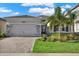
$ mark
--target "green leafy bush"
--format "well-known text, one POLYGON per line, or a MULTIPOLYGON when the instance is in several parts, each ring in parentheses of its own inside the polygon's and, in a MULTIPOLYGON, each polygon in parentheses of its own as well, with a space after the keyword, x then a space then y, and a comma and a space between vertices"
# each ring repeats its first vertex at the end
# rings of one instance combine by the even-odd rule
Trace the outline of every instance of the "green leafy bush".
POLYGON ((0 38, 2 38, 6 37, 5 33, 4 32, 0 32, 0 38))
POLYGON ((67 34, 67 39, 70 40, 74 40, 76 36, 77 35, 70 33, 72 34, 67 34))
POLYGON ((54 33, 52 34, 48 37, 48 41, 55 41, 60 40, 60 34, 58 33, 54 33))
POLYGON ((79 40, 79 34, 71 33, 54 33, 52 34, 48 37, 48 41, 62 41, 75 40, 79 40))
POLYGON ((76 34, 74 35, 75 37, 74 38, 75 40, 79 40, 79 34, 74 33, 76 34))

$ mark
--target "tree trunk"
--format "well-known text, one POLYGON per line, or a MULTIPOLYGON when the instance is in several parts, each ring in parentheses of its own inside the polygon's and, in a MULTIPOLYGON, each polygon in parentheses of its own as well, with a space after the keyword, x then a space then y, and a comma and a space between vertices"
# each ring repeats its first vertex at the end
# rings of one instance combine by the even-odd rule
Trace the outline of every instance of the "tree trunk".
POLYGON ((73 24, 73 33, 74 31, 74 22, 73 24))
POLYGON ((71 33, 75 32, 74 31, 74 25, 71 25, 70 29, 71 27, 70 31, 71 29, 71 33))
POLYGON ((59 26, 59 34, 61 31, 61 26, 59 26))
POLYGON ((61 39, 61 35, 62 27, 60 24, 59 29, 59 41, 61 39))

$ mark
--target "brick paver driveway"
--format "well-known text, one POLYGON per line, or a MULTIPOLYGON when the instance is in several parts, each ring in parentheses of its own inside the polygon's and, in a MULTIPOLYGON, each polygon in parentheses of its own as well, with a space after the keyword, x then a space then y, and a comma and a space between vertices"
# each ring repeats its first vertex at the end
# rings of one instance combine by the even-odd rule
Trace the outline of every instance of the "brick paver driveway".
POLYGON ((0 56, 79 56, 79 53, 30 53, 32 52, 32 48, 34 44, 35 40, 36 39, 39 37, 9 37, 11 38, 6 38, 2 40, 0 40, 0 56))
POLYGON ((0 53, 24 53, 29 52, 27 53, 32 52, 32 48, 34 44, 36 38, 37 40, 37 37, 36 37, 8 37, 10 38, 6 38, 2 40, 0 40, 0 53))

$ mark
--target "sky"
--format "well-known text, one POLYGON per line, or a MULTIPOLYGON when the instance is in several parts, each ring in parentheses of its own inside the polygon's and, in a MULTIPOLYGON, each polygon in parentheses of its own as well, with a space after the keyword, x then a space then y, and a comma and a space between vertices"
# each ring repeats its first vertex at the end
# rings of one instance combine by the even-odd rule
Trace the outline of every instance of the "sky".
POLYGON ((49 16, 54 14, 54 8, 59 7, 57 6, 61 7, 62 13, 68 10, 69 9, 70 9, 76 5, 78 3, 0 3, 0 17, 14 16, 25 15, 38 16, 42 15, 49 16))

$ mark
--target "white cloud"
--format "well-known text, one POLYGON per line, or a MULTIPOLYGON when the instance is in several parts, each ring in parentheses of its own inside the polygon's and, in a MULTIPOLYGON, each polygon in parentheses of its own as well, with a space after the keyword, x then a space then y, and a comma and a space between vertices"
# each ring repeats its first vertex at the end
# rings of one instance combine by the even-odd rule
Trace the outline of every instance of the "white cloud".
POLYGON ((8 13, 8 15, 19 15, 21 13, 19 12, 13 11, 13 10, 2 7, 1 9, 0 7, 0 13, 8 13))
POLYGON ((21 6, 30 6, 37 5, 41 5, 41 3, 22 3, 21 6))
POLYGON ((63 13, 66 9, 65 8, 61 8, 62 12, 63 13))
POLYGON ((19 15, 21 13, 19 12, 16 12, 12 13, 12 15, 19 15))
POLYGON ((54 8, 30 8, 29 11, 31 13, 37 13, 41 15, 50 15, 54 14, 54 8))
MULTIPOLYGON (((54 8, 30 8, 29 11, 31 13, 37 13, 41 15, 46 15, 50 16, 50 15, 54 14, 55 10, 54 12, 54 8)), ((63 13, 66 9, 65 8, 61 8, 62 12, 63 13)))
POLYGON ((5 13, 12 12, 12 10, 4 8, 0 8, 0 13, 5 13))
POLYGON ((29 12, 34 13, 38 13, 42 12, 43 9, 41 8, 31 8, 30 7, 29 12))
POLYGON ((71 8, 71 6, 69 5, 65 5, 65 8, 71 8))
POLYGON ((39 5, 43 6, 54 7, 54 4, 52 3, 22 3, 21 6, 38 6, 39 5))
POLYGON ((50 8, 46 8, 40 13, 43 15, 49 15, 47 16, 54 14, 54 8, 48 9, 50 8))
POLYGON ((63 8, 71 8, 72 6, 68 4, 67 4, 63 6, 61 7, 63 8))

